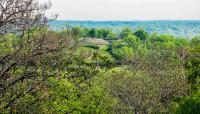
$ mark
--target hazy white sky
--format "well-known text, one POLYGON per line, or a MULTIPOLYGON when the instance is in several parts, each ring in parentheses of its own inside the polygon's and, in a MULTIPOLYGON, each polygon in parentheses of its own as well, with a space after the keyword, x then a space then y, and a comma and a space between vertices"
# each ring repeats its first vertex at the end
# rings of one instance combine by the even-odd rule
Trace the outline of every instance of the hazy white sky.
POLYGON ((66 20, 160 20, 164 19, 175 20, 188 20, 199 19, 200 21, 200 0, 50 0, 52 3, 52 7, 48 12, 48 16, 52 13, 58 13, 59 15, 59 19, 66 20))

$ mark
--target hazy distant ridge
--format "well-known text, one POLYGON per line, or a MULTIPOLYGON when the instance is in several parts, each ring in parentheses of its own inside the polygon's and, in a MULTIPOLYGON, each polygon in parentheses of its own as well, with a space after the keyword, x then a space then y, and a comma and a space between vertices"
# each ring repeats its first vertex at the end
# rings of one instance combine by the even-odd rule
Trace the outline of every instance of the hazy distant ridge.
POLYGON ((143 28, 150 33, 155 32, 162 34, 169 34, 177 36, 186 37, 191 37, 195 36, 200 35, 200 20, 184 20, 180 21, 176 20, 167 20, 163 21, 154 20, 150 21, 56 21, 50 22, 50 27, 55 30, 62 30, 66 28, 66 26, 68 27, 72 27, 77 26, 89 28, 109 28, 115 30, 113 31, 118 31, 122 29, 124 27, 131 27, 132 29, 143 28))

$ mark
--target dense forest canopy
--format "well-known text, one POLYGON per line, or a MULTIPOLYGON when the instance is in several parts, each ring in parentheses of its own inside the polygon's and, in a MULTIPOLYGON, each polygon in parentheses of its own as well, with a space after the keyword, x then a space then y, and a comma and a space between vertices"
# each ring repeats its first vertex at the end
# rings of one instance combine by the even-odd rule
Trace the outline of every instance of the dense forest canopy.
POLYGON ((156 113, 173 114, 200 114, 200 36, 195 36, 188 39, 168 34, 150 33, 144 29, 138 27, 136 30, 126 27, 117 32, 108 28, 100 28, 70 27, 60 31, 55 31, 48 28, 48 20, 44 13, 50 6, 50 4, 41 4, 34 0, 2 0, 0 3, 0 28, 1 32, 0 37, 0 113, 6 114, 9 113, 36 114, 40 113, 61 114, 113 114, 117 113, 122 114, 152 114, 156 113))

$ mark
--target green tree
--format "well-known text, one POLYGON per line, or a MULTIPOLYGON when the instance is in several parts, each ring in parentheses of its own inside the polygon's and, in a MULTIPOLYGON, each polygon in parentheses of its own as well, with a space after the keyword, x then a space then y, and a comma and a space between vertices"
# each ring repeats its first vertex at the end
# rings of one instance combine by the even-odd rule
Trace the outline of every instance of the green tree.
POLYGON ((174 103, 172 104, 171 108, 171 112, 177 114, 199 114, 200 112, 200 91, 197 92, 191 96, 176 98, 174 103))
POLYGON ((188 80, 191 85, 192 83, 193 89, 195 89, 199 86, 200 82, 200 38, 194 38, 193 40, 192 38, 191 46, 192 46, 190 50, 190 56, 187 63, 186 67, 188 71, 188 80))
POLYGON ((134 31, 134 35, 138 37, 140 40, 145 41, 147 40, 148 34, 144 29, 138 29, 138 31, 137 29, 135 33, 134 31))
POLYGON ((187 60, 186 69, 188 73, 188 83, 191 85, 192 89, 190 92, 192 94, 189 96, 185 96, 176 98, 172 104, 171 108, 171 112, 175 113, 176 114, 199 114, 200 112, 200 41, 199 37, 195 37, 195 38, 191 40, 191 47, 189 55, 189 59, 187 60))
POLYGON ((129 35, 123 39, 124 41, 127 45, 128 46, 132 47, 134 50, 138 50, 137 49, 140 43, 140 40, 135 36, 133 35, 129 35))
POLYGON ((120 32, 120 37, 123 38, 129 37, 128 36, 133 34, 132 29, 127 27, 125 28, 123 28, 121 34, 120 32))
POLYGON ((78 27, 73 27, 71 30, 71 32, 74 37, 79 37, 77 38, 82 37, 83 37, 83 29, 81 27, 77 26, 78 27))
POLYGON ((96 38, 98 34, 98 33, 97 29, 93 28, 89 30, 88 35, 90 38, 96 38))

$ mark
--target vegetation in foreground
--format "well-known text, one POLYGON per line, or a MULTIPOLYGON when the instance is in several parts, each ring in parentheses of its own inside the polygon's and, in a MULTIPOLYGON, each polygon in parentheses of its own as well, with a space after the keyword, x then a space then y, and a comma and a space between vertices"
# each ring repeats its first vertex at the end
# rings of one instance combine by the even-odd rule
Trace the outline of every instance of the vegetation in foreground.
POLYGON ((200 37, 196 37, 189 40, 182 38, 178 38, 170 35, 150 34, 141 29, 134 31, 126 28, 118 34, 114 34, 111 30, 92 29, 87 32, 82 32, 83 28, 78 28, 69 29, 59 32, 48 30, 45 26, 46 19, 43 16, 43 10, 46 10, 48 5, 42 5, 32 0, 22 1, 16 0, 10 1, 0 1, 1 5, 5 2, 17 9, 10 12, 1 12, 6 20, 0 20, 0 28, 1 32, 0 39, 0 113, 71 113, 75 114, 84 113, 89 113, 93 114, 98 113, 133 113, 137 114, 142 113, 164 113, 187 114, 200 114, 200 37), (83 40, 83 33, 87 33, 84 38, 102 38, 109 41, 101 43, 91 42, 81 43, 80 40, 83 40), (32 16, 29 21, 23 16, 32 16), (19 31, 16 32, 17 25, 19 31), (105 31, 103 32, 94 32, 96 31, 105 31), (35 9, 37 5, 39 9, 35 9), (20 10, 23 12, 15 12, 20 10), (9 22, 7 18, 11 18, 9 22), (20 5, 24 7, 17 7, 20 5), (43 9, 41 12, 41 6, 43 9))

